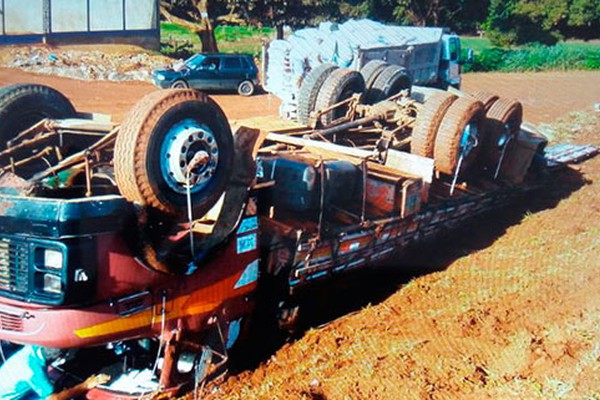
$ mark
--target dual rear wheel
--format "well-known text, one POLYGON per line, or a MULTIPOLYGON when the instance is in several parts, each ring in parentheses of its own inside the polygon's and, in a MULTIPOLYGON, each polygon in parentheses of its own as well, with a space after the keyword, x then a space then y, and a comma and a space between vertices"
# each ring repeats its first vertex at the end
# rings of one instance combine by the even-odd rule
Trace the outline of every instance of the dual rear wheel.
POLYGON ((522 120, 522 107, 519 102, 483 92, 470 96, 459 97, 449 92, 440 91, 428 96, 420 110, 412 132, 411 153, 434 159, 436 171, 453 176, 459 166, 462 171, 472 166, 478 157, 483 158, 482 163, 491 168, 497 166, 506 152, 516 143, 516 139, 522 120))

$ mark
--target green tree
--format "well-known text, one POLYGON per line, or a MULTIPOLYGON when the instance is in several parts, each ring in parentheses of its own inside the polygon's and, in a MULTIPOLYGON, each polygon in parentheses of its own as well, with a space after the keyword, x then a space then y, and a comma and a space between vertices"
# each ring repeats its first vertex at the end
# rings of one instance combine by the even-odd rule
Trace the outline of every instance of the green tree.
POLYGON ((245 19, 254 24, 276 27, 278 39, 283 37, 283 27, 287 25, 293 28, 302 27, 307 25, 311 25, 320 20, 327 19, 334 17, 339 13, 339 1, 329 0, 227 0, 228 6, 245 19))
POLYGON ((563 29, 563 33, 568 37, 575 37, 585 39, 590 39, 600 37, 600 1, 596 0, 573 0, 569 8, 568 13, 567 26, 563 29))
POLYGON ((214 33, 213 22, 210 17, 215 5, 220 5, 220 3, 215 1, 210 3, 206 0, 161 0, 160 7, 161 15, 168 21, 185 27, 197 34, 202 44, 202 52, 218 52, 217 42, 214 33))
POLYGON ((484 25, 487 34, 494 43, 500 45, 509 45, 536 42, 547 44, 552 44, 566 37, 588 38, 600 37, 600 3, 596 0, 491 0, 488 16, 484 25))
POLYGON ((487 16, 488 0, 388 0, 388 4, 392 5, 392 12, 396 22, 409 25, 447 27, 455 31, 462 33, 472 33, 476 32, 487 16))

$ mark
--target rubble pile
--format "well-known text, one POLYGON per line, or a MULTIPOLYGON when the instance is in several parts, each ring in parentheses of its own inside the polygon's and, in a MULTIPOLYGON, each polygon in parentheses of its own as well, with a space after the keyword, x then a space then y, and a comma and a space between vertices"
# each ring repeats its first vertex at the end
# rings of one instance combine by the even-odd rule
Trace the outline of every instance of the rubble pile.
POLYGON ((41 47, 17 47, 9 49, 2 57, 2 67, 17 68, 31 72, 61 76, 75 79, 88 80, 131 81, 131 80, 150 81, 150 74, 153 69, 163 68, 173 61, 164 56, 141 52, 133 53, 108 54, 101 51, 60 50, 41 47))

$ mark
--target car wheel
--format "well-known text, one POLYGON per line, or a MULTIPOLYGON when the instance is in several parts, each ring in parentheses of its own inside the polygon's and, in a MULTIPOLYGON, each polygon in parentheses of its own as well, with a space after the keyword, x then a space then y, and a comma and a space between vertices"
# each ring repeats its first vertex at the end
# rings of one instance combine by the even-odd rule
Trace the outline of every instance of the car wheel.
POLYGON ((237 90, 239 95, 246 96, 250 96, 254 94, 255 88, 254 84, 250 81, 247 80, 240 83, 237 90))
POLYGON ((176 80, 171 84, 171 88, 176 89, 185 89, 189 88, 189 84, 185 81, 183 80, 176 80))

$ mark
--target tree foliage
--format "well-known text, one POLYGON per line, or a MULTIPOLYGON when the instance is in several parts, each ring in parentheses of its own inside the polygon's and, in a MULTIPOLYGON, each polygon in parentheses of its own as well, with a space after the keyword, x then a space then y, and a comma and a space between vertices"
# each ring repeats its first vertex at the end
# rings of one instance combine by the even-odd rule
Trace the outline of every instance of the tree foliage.
POLYGON ((350 18, 369 18, 384 22, 414 25, 447 27, 459 33, 476 33, 482 28, 494 44, 505 46, 533 42, 552 44, 561 39, 573 37, 587 39, 600 38, 600 0, 161 0, 162 15, 170 21, 185 25, 199 34, 206 52, 217 50, 212 27, 222 21, 278 28, 278 36, 282 36, 285 25, 295 28, 315 25, 324 20, 344 21, 350 18))
POLYGON ((546 44, 553 44, 562 38, 576 37, 586 39, 600 36, 600 2, 596 0, 492 0, 484 26, 487 34, 496 45, 509 45, 536 42, 546 44))

